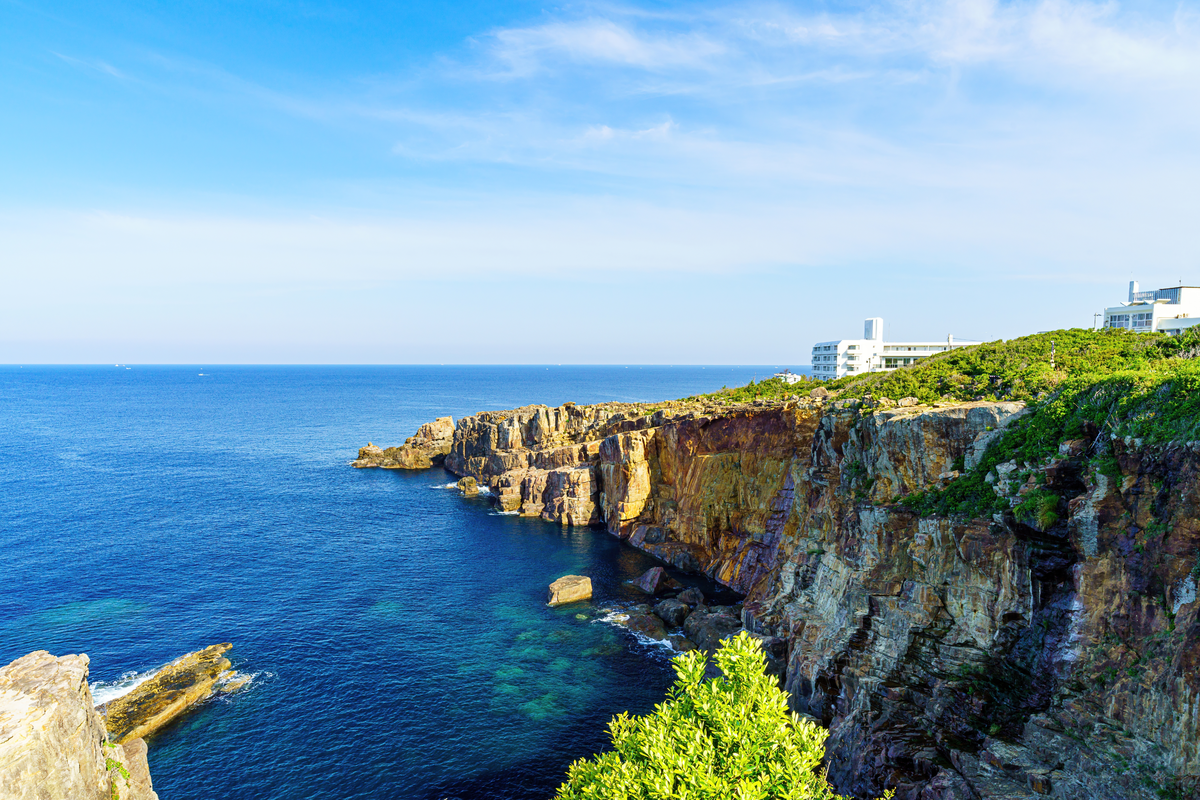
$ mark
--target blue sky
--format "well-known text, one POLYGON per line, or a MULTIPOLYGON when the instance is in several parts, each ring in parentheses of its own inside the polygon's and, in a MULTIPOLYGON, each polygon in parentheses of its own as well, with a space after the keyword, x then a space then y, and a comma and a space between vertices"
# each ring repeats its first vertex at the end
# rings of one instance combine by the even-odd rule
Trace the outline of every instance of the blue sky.
POLYGON ((860 335, 862 318, 884 316, 889 338, 1005 338, 1044 329, 1091 325, 1092 313, 1123 298, 1128 279, 1152 286, 1200 282, 1196 221, 1200 196, 1200 3, 999 2, 523 4, 308 2, 40 3, 0 2, 0 362, 369 363, 708 363, 805 364, 813 341, 860 335))

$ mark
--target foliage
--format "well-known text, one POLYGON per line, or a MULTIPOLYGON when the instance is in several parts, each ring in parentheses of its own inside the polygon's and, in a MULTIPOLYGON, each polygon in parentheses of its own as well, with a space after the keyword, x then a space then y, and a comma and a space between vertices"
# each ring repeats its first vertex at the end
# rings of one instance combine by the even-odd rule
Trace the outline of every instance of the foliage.
MULTIPOLYGON (((106 756, 105 763, 105 771, 111 773, 115 768, 120 776, 127 781, 130 779, 130 773, 123 763, 117 760, 106 756)), ((110 777, 110 794, 111 800, 119 800, 119 791, 117 782, 115 777, 110 777)), ((110 747, 115 747, 111 743, 105 742, 105 746, 110 747)))
POLYGON ((1053 526, 1059 519, 1058 509, 1060 504, 1061 498, 1056 494, 1047 490, 1038 488, 1031 491, 1025 495, 1014 510, 1018 519, 1031 523, 1040 530, 1045 530, 1053 526))
POLYGON ((744 633, 723 642, 715 658, 725 677, 704 680, 706 659, 698 652, 685 653, 674 660, 678 678, 667 699, 646 717, 618 716, 609 725, 614 750, 571 764, 567 781, 558 789, 557 800, 668 799, 772 800, 776 798, 830 800, 836 797, 819 768, 827 731, 788 712, 786 696, 766 673, 760 642, 744 633))
POLYGON ((779 378, 768 378, 761 381, 752 381, 745 386, 732 388, 724 387, 717 392, 685 398, 689 400, 712 400, 736 403, 752 401, 758 399, 772 399, 777 400, 786 399, 799 395, 806 395, 811 387, 803 383, 799 384, 789 384, 779 378))
POLYGON ((1056 389, 1065 379, 1085 375, 1098 377, 1128 370, 1139 371, 1165 359, 1191 357, 1200 340, 1200 330, 1192 328, 1179 337, 1137 333, 1122 329, 1083 330, 1071 329, 1037 334, 1006 341, 1002 340, 936 354, 902 369, 841 378, 822 384, 828 389, 838 391, 841 398, 859 398, 869 395, 892 398, 914 397, 925 403, 941 400, 1033 400, 1056 389), (1051 369, 1051 348, 1055 353, 1051 369))

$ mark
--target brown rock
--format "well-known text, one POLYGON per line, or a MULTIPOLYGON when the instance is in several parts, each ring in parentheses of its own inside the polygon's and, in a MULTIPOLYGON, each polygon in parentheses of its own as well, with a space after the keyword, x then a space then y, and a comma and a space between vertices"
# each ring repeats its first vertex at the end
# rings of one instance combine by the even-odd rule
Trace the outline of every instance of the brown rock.
POLYGON ((667 575, 662 567, 652 567, 638 578, 627 583, 646 594, 652 596, 661 592, 679 588, 679 584, 667 575))
POLYGON ((479 489, 478 484, 475 478, 469 476, 461 479, 457 482, 457 487, 463 496, 475 496, 479 494, 479 489))
POLYGON ((555 580, 549 587, 548 605, 556 606, 592 598, 592 585, 589 577, 576 575, 568 575, 555 580))

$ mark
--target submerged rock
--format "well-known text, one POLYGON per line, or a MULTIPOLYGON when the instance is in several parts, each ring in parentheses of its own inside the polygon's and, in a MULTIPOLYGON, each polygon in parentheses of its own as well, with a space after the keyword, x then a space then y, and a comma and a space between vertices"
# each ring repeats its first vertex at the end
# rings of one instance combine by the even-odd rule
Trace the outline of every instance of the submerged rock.
POLYGON ((592 585, 589 577, 576 575, 568 575, 560 578, 549 585, 548 605, 555 606, 592 598, 592 585))
POLYGON ((212 694, 220 682, 227 686, 236 683, 236 674, 230 668, 230 661, 222 655, 233 647, 230 643, 222 643, 183 656, 160 670, 150 679, 140 684, 130 692, 100 707, 110 739, 119 744, 154 733, 212 694))
POLYGON ((0 792, 6 800, 112 800, 158 800, 150 779, 145 743, 140 739, 127 740, 123 746, 105 743, 105 727, 94 707, 87 679, 89 659, 85 654, 56 657, 45 651, 37 651, 12 662, 0 671, 0 792))

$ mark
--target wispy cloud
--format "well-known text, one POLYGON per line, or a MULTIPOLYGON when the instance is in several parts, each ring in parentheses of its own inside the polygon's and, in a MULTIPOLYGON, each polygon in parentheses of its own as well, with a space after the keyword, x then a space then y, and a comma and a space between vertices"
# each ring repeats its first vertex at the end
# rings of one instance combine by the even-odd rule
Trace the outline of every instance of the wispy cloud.
POLYGON ((562 62, 612 65, 652 70, 705 68, 726 51, 727 45, 703 32, 660 33, 638 30, 628 21, 596 18, 582 20, 554 22, 532 27, 500 29, 491 34, 489 52, 505 68, 504 74, 511 76, 530 76, 547 65, 562 62))
POLYGON ((79 58, 53 51, 50 51, 53 55, 72 66, 102 73, 112 77, 124 80, 129 77, 125 73, 108 63, 104 61, 96 59, 87 59, 79 58))

